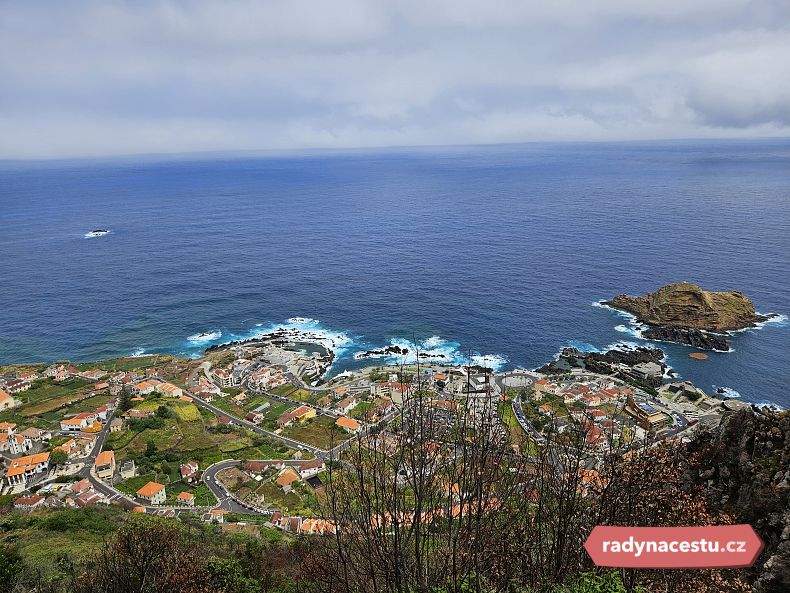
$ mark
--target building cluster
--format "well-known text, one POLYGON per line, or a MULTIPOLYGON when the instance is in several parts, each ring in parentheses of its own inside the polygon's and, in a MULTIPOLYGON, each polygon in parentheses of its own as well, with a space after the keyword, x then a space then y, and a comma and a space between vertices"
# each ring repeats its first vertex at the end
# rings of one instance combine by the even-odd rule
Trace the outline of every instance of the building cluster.
POLYGON ((560 435, 569 429, 582 430, 586 445, 593 449, 604 449, 623 441, 624 417, 618 412, 625 407, 625 402, 634 395, 634 388, 620 384, 610 377, 597 376, 579 377, 563 381, 551 381, 545 377, 536 381, 533 398, 538 401, 555 398, 561 399, 563 404, 571 409, 567 415, 558 406, 547 401, 537 406, 538 413, 547 417, 551 429, 560 435))
POLYGON ((294 423, 303 423, 312 418, 316 417, 317 413, 315 409, 309 406, 301 405, 291 411, 285 412, 279 417, 277 422, 280 429, 287 427, 294 423))
POLYGON ((50 440, 52 436, 51 431, 41 429, 32 427, 21 431, 17 430, 17 424, 13 422, 0 422, 0 452, 12 455, 20 455, 33 449, 36 444, 46 442, 50 440))
POLYGON ((270 390, 286 384, 288 382, 284 373, 280 370, 274 367, 264 366, 255 369, 250 375, 250 383, 257 389, 261 391, 270 390))
POLYGON ((334 535, 336 532, 335 522, 330 520, 318 518, 294 516, 285 516, 280 512, 274 512, 269 520, 265 525, 271 528, 276 528, 286 532, 298 535, 334 535))
POLYGON ((98 407, 92 412, 81 412, 60 421, 60 428, 63 433, 77 433, 82 432, 95 433, 100 431, 102 427, 102 423, 106 421, 117 405, 117 401, 112 400, 98 407))
POLYGON ((30 511, 42 508, 83 508, 95 504, 109 504, 109 499, 102 493, 96 490, 89 480, 83 479, 70 484, 50 483, 41 488, 36 494, 23 496, 16 499, 14 503, 15 508, 26 511, 30 511))
MULTIPOLYGON (((324 462, 317 459, 303 461, 297 465, 286 465, 283 460, 256 461, 244 462, 243 471, 249 478, 260 482, 270 478, 286 495, 294 489, 295 485, 303 481, 315 489, 321 487, 320 479, 314 479, 318 474, 326 469, 324 462)), ((260 504, 266 501, 261 500, 257 501, 250 501, 260 504)))

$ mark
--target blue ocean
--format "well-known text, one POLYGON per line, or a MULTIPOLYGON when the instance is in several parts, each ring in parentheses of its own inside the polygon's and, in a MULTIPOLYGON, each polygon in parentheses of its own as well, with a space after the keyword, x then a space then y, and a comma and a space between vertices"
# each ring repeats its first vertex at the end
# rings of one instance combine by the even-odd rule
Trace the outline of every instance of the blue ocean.
POLYGON ((783 314, 777 321, 733 335, 733 352, 710 354, 709 360, 692 360, 685 346, 661 344, 675 372, 709 391, 720 386, 737 391, 744 400, 790 407, 790 229, 790 140, 578 144, 548 144, 249 155, 199 155, 97 160, 0 163, 0 278, 0 362, 86 360, 160 351, 196 357, 209 345, 291 325, 324 332, 338 344, 339 356, 331 372, 364 364, 353 357, 361 350, 414 341, 452 361, 473 360, 502 368, 541 366, 567 345, 600 350, 619 343, 643 343, 627 318, 593 303, 621 293, 641 294, 673 281, 691 281, 711 290, 740 290, 751 298, 760 312, 783 314), (94 228, 110 230, 105 236, 85 238, 94 228))

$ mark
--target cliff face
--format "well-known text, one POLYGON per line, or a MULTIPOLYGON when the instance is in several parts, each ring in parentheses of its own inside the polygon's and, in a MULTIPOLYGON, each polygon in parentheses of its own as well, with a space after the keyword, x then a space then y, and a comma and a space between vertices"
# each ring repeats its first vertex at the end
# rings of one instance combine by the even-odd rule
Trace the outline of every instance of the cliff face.
POLYGON ((765 318, 757 314, 751 300, 739 292, 718 292, 706 291, 694 284, 682 282, 667 285, 652 293, 637 297, 626 295, 618 295, 606 304, 614 308, 628 312, 637 316, 641 322, 654 326, 691 328, 706 331, 724 331, 740 329, 751 326, 765 318))
POLYGON ((686 479, 693 485, 701 486, 713 508, 733 513, 740 522, 751 524, 764 540, 766 547, 754 568, 748 570, 755 585, 755 591, 762 593, 776 593, 790 591, 790 412, 777 413, 766 410, 747 410, 725 416, 720 426, 698 434, 687 446, 690 462, 686 470, 686 479))

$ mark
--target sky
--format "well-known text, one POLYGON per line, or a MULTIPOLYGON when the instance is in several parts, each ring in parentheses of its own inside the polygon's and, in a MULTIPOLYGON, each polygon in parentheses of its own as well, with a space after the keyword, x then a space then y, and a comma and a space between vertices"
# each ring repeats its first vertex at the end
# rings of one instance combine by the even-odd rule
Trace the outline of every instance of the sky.
POLYGON ((778 137, 790 137, 790 0, 330 0, 213 0, 166 1, 0 0, 0 158, 27 159, 212 151, 505 143, 512 142, 778 137))

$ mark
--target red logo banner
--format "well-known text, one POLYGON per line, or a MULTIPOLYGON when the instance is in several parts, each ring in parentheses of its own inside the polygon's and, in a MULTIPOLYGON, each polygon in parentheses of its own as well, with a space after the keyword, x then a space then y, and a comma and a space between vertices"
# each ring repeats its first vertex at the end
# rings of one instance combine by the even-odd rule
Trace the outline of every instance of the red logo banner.
POLYGON ((750 525, 727 525, 723 526, 658 527, 630 527, 598 526, 593 529, 584 546, 594 563, 599 566, 633 568, 672 568, 685 569, 740 568, 752 566, 765 545, 750 525))

